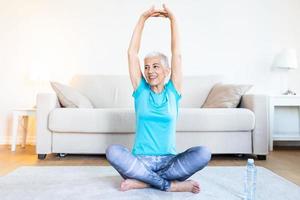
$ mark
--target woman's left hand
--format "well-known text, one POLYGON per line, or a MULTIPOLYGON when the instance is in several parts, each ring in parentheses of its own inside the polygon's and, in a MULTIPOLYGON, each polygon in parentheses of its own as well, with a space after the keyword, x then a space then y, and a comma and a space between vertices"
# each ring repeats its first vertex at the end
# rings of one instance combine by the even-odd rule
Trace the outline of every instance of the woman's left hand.
POLYGON ((163 8, 166 14, 164 14, 166 18, 167 16, 170 20, 174 20, 175 18, 175 17, 171 10, 164 4, 163 3, 163 8))

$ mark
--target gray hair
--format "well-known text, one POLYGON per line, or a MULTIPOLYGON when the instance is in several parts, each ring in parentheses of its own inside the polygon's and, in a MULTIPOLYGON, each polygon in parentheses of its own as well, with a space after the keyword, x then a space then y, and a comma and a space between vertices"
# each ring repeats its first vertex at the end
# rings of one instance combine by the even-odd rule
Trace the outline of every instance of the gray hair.
POLYGON ((161 64, 165 67, 169 68, 170 66, 169 67, 168 57, 162 53, 153 51, 153 52, 148 53, 144 58, 144 59, 148 58, 155 57, 159 56, 161 59, 161 64))

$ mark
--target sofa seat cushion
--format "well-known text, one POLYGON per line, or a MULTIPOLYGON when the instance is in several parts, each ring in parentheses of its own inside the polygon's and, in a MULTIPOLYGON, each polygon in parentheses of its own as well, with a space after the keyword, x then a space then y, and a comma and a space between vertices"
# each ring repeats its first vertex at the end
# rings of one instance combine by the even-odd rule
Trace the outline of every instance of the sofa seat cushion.
POLYGON ((135 116, 134 109, 128 108, 100 108, 92 109, 70 108, 57 108, 50 112, 49 117, 49 130, 56 132, 87 132, 91 133, 106 132, 134 132, 135 128, 135 116))
MULTIPOLYGON (((49 113, 49 130, 56 132, 86 132, 91 133, 122 132, 126 133, 135 131, 135 114, 133 108, 98 108, 94 109, 78 108, 57 108, 49 113)), ((240 108, 179 108, 179 114, 177 124, 177 131, 195 131, 199 132, 204 131, 248 131, 253 129, 255 121, 254 113, 248 109, 240 108)))
POLYGON ((177 131, 249 131, 254 129, 255 121, 255 115, 251 110, 243 108, 180 108, 179 113, 177 124, 177 131))

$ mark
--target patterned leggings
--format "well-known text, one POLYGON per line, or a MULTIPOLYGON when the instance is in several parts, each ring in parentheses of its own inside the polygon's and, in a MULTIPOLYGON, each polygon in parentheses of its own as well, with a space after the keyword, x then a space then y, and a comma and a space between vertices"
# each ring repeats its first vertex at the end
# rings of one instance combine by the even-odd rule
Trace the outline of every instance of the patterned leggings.
POLYGON ((138 155, 134 156, 125 146, 117 144, 111 144, 106 150, 106 157, 109 162, 118 172, 124 179, 135 179, 143 182, 148 184, 152 187, 159 189, 163 191, 167 191, 170 187, 171 181, 175 180, 179 181, 183 181, 187 179, 191 176, 198 171, 202 169, 207 165, 211 158, 211 153, 207 147, 202 146, 198 146, 192 147, 183 152, 176 155, 151 156, 145 155, 138 155))

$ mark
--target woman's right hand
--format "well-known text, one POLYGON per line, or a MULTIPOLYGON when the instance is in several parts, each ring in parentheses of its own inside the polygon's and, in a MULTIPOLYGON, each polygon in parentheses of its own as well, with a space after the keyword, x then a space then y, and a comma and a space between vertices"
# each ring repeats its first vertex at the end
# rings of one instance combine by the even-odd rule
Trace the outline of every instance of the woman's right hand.
POLYGON ((153 5, 151 8, 144 12, 141 16, 144 20, 148 19, 150 17, 167 17, 167 15, 166 11, 162 10, 158 10, 157 8, 157 11, 153 5))

